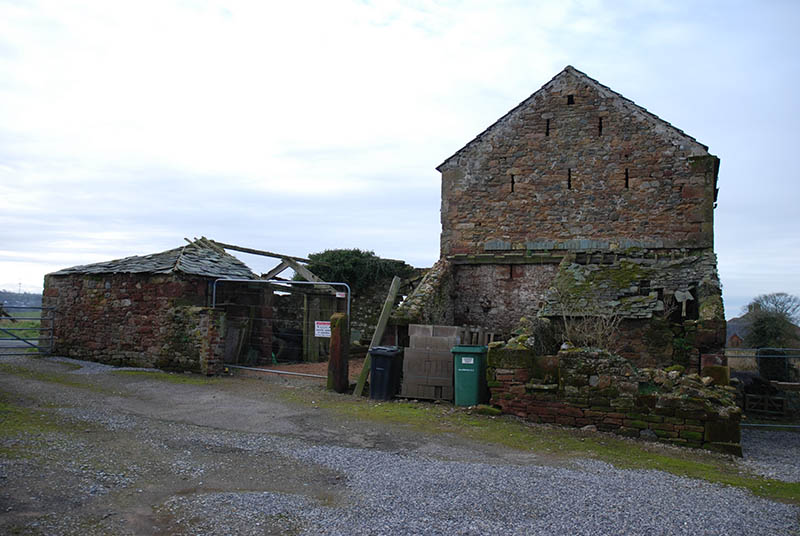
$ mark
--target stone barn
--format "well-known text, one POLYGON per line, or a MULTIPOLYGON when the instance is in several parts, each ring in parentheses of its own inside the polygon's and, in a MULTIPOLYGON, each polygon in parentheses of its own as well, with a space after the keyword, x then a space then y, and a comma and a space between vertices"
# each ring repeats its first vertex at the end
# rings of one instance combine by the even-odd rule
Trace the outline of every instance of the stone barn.
POLYGON ((215 374, 221 370, 223 359, 228 362, 246 347, 258 354, 258 360, 271 360, 271 331, 263 328, 264 323, 255 322, 245 330, 249 318, 270 318, 272 292, 263 285, 231 284, 220 285, 216 296, 218 307, 211 309, 215 280, 220 278, 257 279, 256 275, 243 263, 223 250, 198 241, 168 251, 64 269, 44 276, 43 306, 55 308, 53 353, 115 365, 151 367, 215 374))
POLYGON ((638 363, 652 365, 697 361, 700 353, 716 352, 724 346, 725 324, 714 250, 713 211, 716 203, 719 160, 699 141, 569 65, 541 88, 441 163, 441 259, 395 315, 395 321, 481 326, 508 335, 522 317, 619 319, 619 353, 638 363))

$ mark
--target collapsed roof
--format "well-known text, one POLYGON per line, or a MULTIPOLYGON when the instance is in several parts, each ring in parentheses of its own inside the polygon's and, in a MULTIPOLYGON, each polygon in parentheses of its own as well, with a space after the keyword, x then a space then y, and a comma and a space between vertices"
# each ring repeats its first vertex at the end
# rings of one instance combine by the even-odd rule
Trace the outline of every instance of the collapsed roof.
POLYGON ((141 274, 168 274, 179 273, 214 278, 229 278, 258 279, 257 275, 251 271, 249 267, 237 258, 227 253, 221 248, 213 248, 199 241, 195 241, 184 246, 157 253, 141 256, 133 256, 120 259, 68 268, 54 272, 48 275, 97 274, 134 273, 141 274))

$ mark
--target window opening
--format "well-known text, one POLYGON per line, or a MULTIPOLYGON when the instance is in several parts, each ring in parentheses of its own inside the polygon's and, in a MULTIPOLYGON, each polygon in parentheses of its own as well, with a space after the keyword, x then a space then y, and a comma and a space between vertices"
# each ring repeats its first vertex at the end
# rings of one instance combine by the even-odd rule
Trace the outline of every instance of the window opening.
POLYGON ((549 136, 550 130, 550 119, 547 119, 546 122, 546 127, 545 136, 549 136))
POLYGON ((574 104, 574 95, 568 95, 567 98, 567 104, 570 105, 574 104))
POLYGON ((568 174, 567 189, 571 189, 572 184, 571 183, 571 168, 568 168, 568 174))
POLYGON ((512 174, 511 177, 511 191, 513 194, 515 187, 515 175, 512 174))
POLYGON ((628 189, 629 187, 629 172, 628 168, 625 168, 625 188, 628 189))
POLYGON ((602 136, 603 130, 603 119, 604 118, 600 117, 598 123, 598 135, 601 136, 602 136))

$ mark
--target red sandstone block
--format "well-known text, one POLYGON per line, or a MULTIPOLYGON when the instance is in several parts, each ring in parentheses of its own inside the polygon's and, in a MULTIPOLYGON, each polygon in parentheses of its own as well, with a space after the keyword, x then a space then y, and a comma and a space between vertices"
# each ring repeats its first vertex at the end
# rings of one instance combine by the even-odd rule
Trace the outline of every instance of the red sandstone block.
POLYGON ((604 424, 618 426, 622 426, 624 420, 620 419, 616 419, 607 417, 602 420, 603 425, 604 424))
POLYGON ((514 378, 516 381, 523 382, 527 382, 530 378, 530 372, 526 369, 517 369, 514 374, 514 378))
POLYGON ((592 418, 596 417, 600 417, 601 418, 606 416, 607 414, 601 412, 590 410, 584 410, 584 416, 592 418))
POLYGON ((704 197, 704 189, 700 187, 696 187, 684 185, 681 190, 681 197, 684 199, 698 199, 704 197))
POLYGON ((666 423, 650 423, 649 428, 653 430, 658 430, 673 431, 674 429, 674 425, 666 423))
POLYGON ((514 374, 496 374, 496 381, 503 382, 510 382, 514 380, 514 374))
POLYGON ((558 409, 558 414, 573 417, 584 417, 584 413, 581 409, 569 406, 564 406, 558 409))
POLYGON ((525 386, 523 385, 513 385, 509 387, 509 392, 513 394, 520 395, 525 395, 525 386))
POLYGON ((611 412, 613 413, 607 413, 606 416, 607 417, 615 419, 623 419, 627 416, 625 414, 621 413, 611 412))

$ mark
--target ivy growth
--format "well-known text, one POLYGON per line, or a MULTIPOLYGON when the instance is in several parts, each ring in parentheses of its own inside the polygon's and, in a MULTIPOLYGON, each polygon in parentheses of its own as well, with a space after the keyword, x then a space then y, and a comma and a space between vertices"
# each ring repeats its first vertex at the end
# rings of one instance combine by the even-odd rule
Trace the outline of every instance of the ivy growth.
MULTIPOLYGON (((376 283, 395 276, 406 278, 413 274, 414 268, 402 261, 398 260, 380 258, 372 251, 366 251, 358 249, 332 249, 308 255, 310 262, 306 267, 312 272, 325 281, 347 283, 355 294, 364 290, 376 283)), ((295 279, 301 279, 297 275, 295 279)))

